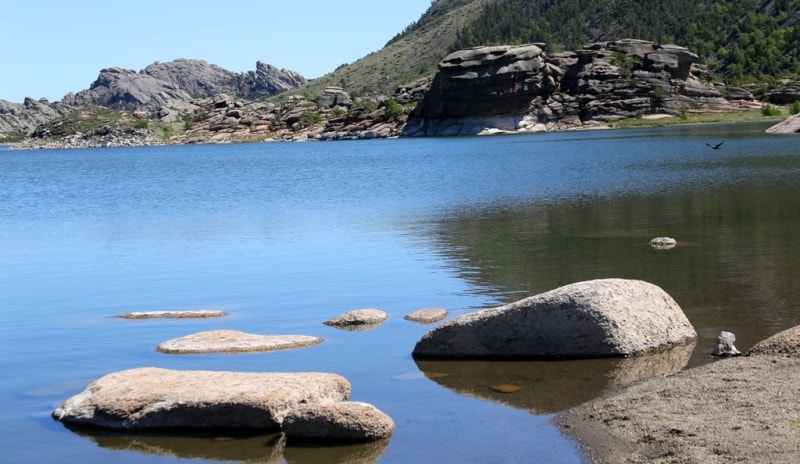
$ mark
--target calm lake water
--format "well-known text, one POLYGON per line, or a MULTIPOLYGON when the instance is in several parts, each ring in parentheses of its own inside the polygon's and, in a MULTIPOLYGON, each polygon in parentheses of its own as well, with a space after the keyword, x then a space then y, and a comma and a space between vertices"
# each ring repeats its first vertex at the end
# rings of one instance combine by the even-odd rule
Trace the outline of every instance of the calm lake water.
POLYGON ((2 368, 0 434, 4 463, 153 462, 461 462, 581 462, 580 451, 549 422, 555 413, 635 378, 712 361, 708 355, 720 330, 734 331, 741 351, 775 332, 800 324, 800 138, 764 135, 765 124, 735 124, 486 137, 342 142, 0 152, 0 344, 2 368), (240 371, 323 371, 343 374, 353 385, 352 400, 371 402, 394 418, 397 427, 390 442, 367 446, 275 449, 272 436, 192 437, 73 432, 50 418, 52 409, 95 379, 110 372, 143 366, 240 371), (404 321, 404 314, 426 307, 447 308, 452 316, 509 302, 576 281, 607 277, 643 279, 661 286, 677 300, 701 335, 694 350, 642 362, 601 360, 562 362, 416 362, 409 356, 417 340, 432 327, 404 321), (175 356, 154 351, 162 341, 200 331, 225 328, 257 333, 317 335, 326 342, 303 350, 256 354, 175 356), (345 332, 321 324, 344 311, 370 307, 388 311, 391 319, 369 332, 345 332), (129 321, 113 317, 129 311, 223 309, 231 314, 222 319, 129 321), (665 235, 677 238, 681 245, 666 252, 651 249, 649 239, 665 235), (505 382, 522 387, 518 394, 495 393, 488 387, 505 382), (721 150, 704 145, 724 140, 721 150))

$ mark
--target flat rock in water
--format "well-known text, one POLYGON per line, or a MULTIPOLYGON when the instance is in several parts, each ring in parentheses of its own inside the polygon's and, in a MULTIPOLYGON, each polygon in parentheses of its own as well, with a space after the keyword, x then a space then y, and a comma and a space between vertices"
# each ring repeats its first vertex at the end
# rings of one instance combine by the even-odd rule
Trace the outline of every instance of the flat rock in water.
POLYGON ((448 314, 448 311, 444 309, 434 308, 424 308, 405 315, 403 319, 421 323, 430 323, 437 322, 446 318, 448 314))
POLYGON ((691 342, 697 338, 696 332, 677 303, 660 287, 643 281, 619 279, 600 279, 572 284, 500 307, 473 312, 450 320, 428 332, 415 346, 413 356, 418 359, 489 358, 511 359, 515 358, 542 359, 606 357, 633 355, 656 351, 691 342))
POLYGON ((291 410, 306 404, 347 401, 351 391, 350 383, 339 375, 328 373, 259 373, 208 371, 180 371, 155 368, 139 368, 109 374, 93 382, 82 392, 70 398, 52 413, 54 418, 67 424, 123 430, 176 429, 258 429, 268 431, 277 431, 286 414, 291 410))
POLYGON ((658 250, 666 250, 674 248, 677 244, 677 240, 673 238, 669 237, 655 237, 650 242, 651 247, 658 250))
POLYGON ((358 442, 377 440, 389 437, 394 431, 394 422, 390 417, 371 404, 359 402, 340 402, 338 403, 312 404, 294 409, 285 416, 282 425, 282 429, 290 441, 294 438, 310 441, 358 442))
POLYGON ((202 332, 166 341, 157 346, 157 351, 172 354, 184 354, 217 353, 221 352, 232 353, 272 351, 292 349, 305 347, 321 343, 323 339, 317 337, 300 335, 259 335, 230 330, 216 330, 202 332))
POLYGON ((118 317, 128 319, 141 319, 164 318, 209 318, 226 316, 227 312, 220 310, 189 310, 185 311, 152 311, 132 312, 119 315, 118 317))
POLYGON ((795 327, 785 330, 756 344, 747 352, 747 356, 764 354, 771 355, 796 355, 800 354, 800 325, 795 327))
POLYGON ((388 313, 377 309, 360 309, 341 314, 323 323, 326 325, 354 330, 366 328, 373 328, 388 319, 388 313))

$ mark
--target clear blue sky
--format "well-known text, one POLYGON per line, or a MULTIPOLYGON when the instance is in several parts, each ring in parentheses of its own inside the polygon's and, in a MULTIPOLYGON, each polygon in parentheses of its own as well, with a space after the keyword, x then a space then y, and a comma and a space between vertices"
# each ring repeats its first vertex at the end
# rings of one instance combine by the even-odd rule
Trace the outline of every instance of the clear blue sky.
POLYGON ((21 103, 26 96, 57 101, 70 91, 75 92, 88 88, 103 67, 117 67, 139 70, 156 61, 166 62, 179 58, 201 59, 234 72, 253 71, 257 60, 298 72, 308 79, 322 76, 344 63, 350 63, 382 47, 392 37, 421 16, 431 4, 431 0, 350 0, 334 2, 319 0, 238 0, 234 1, 182 0, 83 0, 79 2, 64 0, 6 0, 0 8, 0 99, 21 103))

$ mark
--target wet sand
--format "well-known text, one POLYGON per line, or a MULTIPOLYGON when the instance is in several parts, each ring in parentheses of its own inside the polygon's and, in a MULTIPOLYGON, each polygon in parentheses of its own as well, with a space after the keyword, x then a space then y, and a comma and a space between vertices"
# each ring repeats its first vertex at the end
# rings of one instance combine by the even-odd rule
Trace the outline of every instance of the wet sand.
POLYGON ((559 414, 554 420, 564 433, 578 441, 588 459, 594 463, 800 463, 800 354, 788 355, 759 355, 723 359, 704 366, 688 369, 674 375, 651 379, 624 387, 559 414))

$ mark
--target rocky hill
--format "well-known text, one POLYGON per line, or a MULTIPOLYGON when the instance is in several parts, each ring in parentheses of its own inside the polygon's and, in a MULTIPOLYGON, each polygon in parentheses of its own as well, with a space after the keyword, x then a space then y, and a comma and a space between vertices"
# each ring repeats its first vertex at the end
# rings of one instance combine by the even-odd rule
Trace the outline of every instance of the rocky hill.
POLYGON ((51 145, 56 137, 69 137, 71 146, 145 143, 138 136, 147 133, 147 142, 189 143, 267 140, 332 139, 492 131, 554 129, 585 126, 656 113, 679 114, 752 108, 761 100, 784 105, 800 99, 797 74, 788 74, 800 53, 800 4, 792 0, 714 0, 703 2, 672 0, 654 3, 601 0, 567 0, 556 2, 525 2, 514 0, 434 0, 423 15, 378 51, 308 83, 298 74, 258 62, 255 71, 237 74, 196 59, 153 64, 140 71, 105 68, 89 89, 69 94, 57 103, 28 99, 20 105, 0 100, 0 140, 27 135, 51 145), (746 73, 764 72, 764 61, 774 64, 775 74, 762 77, 757 83, 740 86, 746 73), (86 108, 106 108, 122 112, 117 118, 98 120, 99 127, 87 128, 99 110, 86 108), (632 30, 660 39, 636 42, 619 35, 632 30), (567 49, 564 45, 586 38, 603 38, 567 49), (481 53, 456 47, 471 44, 483 46, 481 53), (694 41, 699 48, 661 44, 694 41), (66 127, 81 127, 70 135, 63 134, 66 127), (554 39, 546 44, 534 38, 542 36, 554 39), (649 14, 646 5, 658 10, 659 14, 649 14))
POLYGON ((656 115, 686 118, 695 113, 730 112, 760 108, 762 104, 747 90, 729 87, 713 80, 705 67, 697 63, 697 55, 684 47, 627 39, 618 41, 595 43, 576 51, 547 53, 545 44, 483 47, 462 50, 445 56, 434 79, 424 78, 396 89, 391 96, 353 97, 339 87, 328 87, 312 98, 294 94, 277 102, 244 100, 225 95, 193 100, 191 112, 184 113, 179 123, 151 122, 144 111, 101 121, 99 112, 86 112, 80 122, 66 116, 37 128, 24 146, 108 146, 155 143, 217 143, 280 140, 288 141, 381 138, 401 136, 432 136, 541 131, 606 126, 623 119, 656 115))
POLYGON ((22 105, 0 100, 0 135, 27 134, 41 124, 80 108, 88 106, 100 106, 114 109, 144 112, 159 120, 169 122, 179 121, 182 116, 197 108, 193 102, 197 99, 224 94, 242 99, 255 100, 265 98, 304 84, 306 80, 296 72, 278 68, 262 62, 256 62, 256 70, 243 73, 235 73, 201 60, 180 59, 165 63, 154 63, 139 71, 120 68, 108 68, 101 70, 98 77, 88 89, 66 95, 61 101, 53 103, 43 100, 26 99, 22 105))
POLYGON ((696 112, 738 111, 762 106, 748 91, 714 82, 706 67, 697 64, 697 55, 683 47, 629 39, 617 41, 594 43, 580 50, 547 54, 545 43, 516 46, 478 47, 459 51, 444 57, 438 73, 424 99, 414 110, 404 130, 403 135, 460 135, 484 133, 553 130, 606 124, 613 121, 653 114, 683 116, 696 112))

